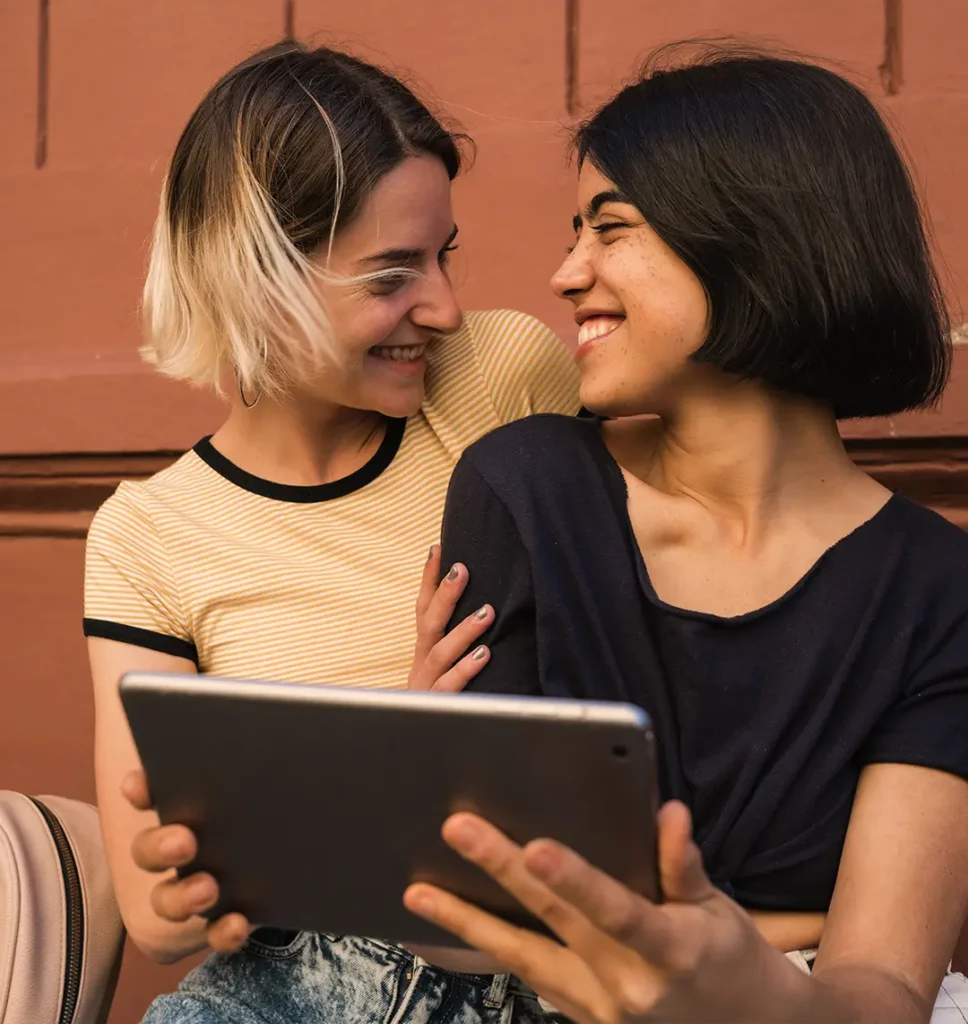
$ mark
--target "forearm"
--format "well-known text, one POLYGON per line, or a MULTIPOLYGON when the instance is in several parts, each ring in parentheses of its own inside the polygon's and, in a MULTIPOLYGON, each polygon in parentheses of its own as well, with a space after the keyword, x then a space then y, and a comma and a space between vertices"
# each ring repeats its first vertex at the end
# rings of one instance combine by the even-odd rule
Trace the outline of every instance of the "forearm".
POLYGON ((833 965, 808 976, 788 962, 774 961, 772 967, 773 981, 765 987, 767 996, 757 1020, 788 1024, 800 1024, 807 1021, 822 1021, 826 1024, 928 1024, 931 1010, 905 982, 885 969, 863 964, 833 965))
POLYGON ((901 979, 885 969, 867 965, 842 964, 819 970, 811 978, 811 1006, 816 1008, 807 1015, 796 1019, 852 1022, 850 1024, 928 1024, 932 1009, 901 979))
POLYGON ((158 817, 152 813, 138 812, 108 798, 103 801, 102 822, 106 853, 118 906, 129 937, 146 957, 161 964, 172 964, 206 947, 206 920, 195 915, 182 922, 170 921, 155 912, 152 893, 159 884, 175 878, 175 871, 156 873, 143 870, 135 863, 132 854, 132 841, 141 828, 155 826, 158 817))

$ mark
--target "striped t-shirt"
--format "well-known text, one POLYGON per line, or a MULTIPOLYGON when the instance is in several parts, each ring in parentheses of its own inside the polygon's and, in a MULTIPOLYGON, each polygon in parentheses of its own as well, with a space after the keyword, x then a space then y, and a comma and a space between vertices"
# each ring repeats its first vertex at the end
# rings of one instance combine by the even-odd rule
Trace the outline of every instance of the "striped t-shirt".
POLYGON ((252 476, 226 459, 206 440, 147 481, 122 483, 96 514, 87 540, 84 633, 192 659, 202 672, 218 675, 368 687, 405 687, 415 641, 415 601, 428 549, 438 538, 447 485, 454 465, 465 448, 493 428, 536 412, 577 412, 577 371, 568 351, 546 326, 519 312, 492 311, 467 314, 462 329, 429 349, 425 401, 418 415, 390 423, 379 450, 364 467, 346 478, 315 486, 281 485, 252 476))

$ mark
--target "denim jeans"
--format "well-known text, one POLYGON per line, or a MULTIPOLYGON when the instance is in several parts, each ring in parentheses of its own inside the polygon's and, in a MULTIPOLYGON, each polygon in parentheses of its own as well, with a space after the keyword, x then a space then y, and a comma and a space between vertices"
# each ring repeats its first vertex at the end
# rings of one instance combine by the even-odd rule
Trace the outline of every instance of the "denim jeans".
POLYGON ((263 929, 255 933, 243 951, 232 955, 214 954, 185 978, 177 992, 155 999, 142 1024, 550 1024, 558 1018, 544 1013, 534 993, 509 975, 465 975, 433 967, 402 948, 375 940, 301 933, 296 936, 263 929))

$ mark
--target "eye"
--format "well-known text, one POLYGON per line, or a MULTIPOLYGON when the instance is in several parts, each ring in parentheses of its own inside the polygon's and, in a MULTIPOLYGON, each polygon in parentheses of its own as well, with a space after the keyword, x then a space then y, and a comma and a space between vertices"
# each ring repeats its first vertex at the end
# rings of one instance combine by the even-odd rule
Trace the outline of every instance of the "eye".
POLYGON ((438 262, 441 267, 446 266, 449 261, 449 255, 458 249, 460 245, 454 244, 445 247, 438 253, 438 262))
POLYGON ((387 296, 392 294, 399 290, 413 279, 412 275, 389 273, 369 283, 368 287, 370 292, 375 295, 383 296, 387 296))
POLYGON ((608 237, 609 233, 618 229, 630 227, 627 223, 614 221, 595 225, 592 229, 599 237, 604 239, 608 237))

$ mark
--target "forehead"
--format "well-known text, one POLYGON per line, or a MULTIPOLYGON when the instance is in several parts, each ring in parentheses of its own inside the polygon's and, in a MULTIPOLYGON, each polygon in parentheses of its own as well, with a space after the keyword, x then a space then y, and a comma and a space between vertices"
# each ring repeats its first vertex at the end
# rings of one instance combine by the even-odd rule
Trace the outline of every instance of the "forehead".
POLYGON ((451 201, 451 185, 446 169, 441 161, 431 156, 409 157, 381 178, 344 232, 340 232, 339 245, 348 249, 370 249, 387 245, 421 247, 425 244, 439 244, 441 231, 446 236, 454 228, 451 201))
POLYGON ((596 194, 616 189, 615 184, 601 173, 590 160, 586 160, 581 167, 578 184, 578 197, 579 205, 582 209, 596 194))

